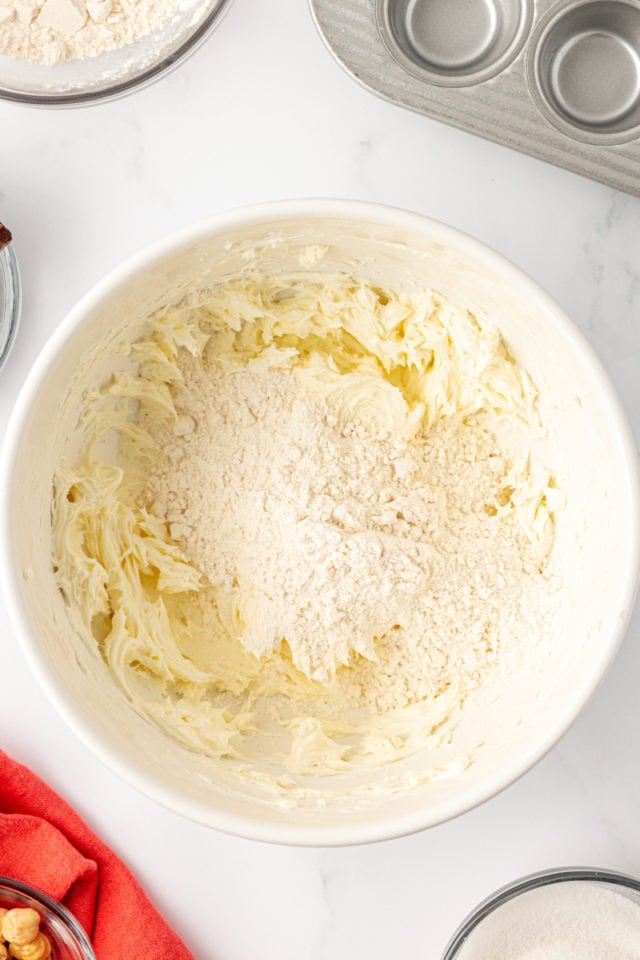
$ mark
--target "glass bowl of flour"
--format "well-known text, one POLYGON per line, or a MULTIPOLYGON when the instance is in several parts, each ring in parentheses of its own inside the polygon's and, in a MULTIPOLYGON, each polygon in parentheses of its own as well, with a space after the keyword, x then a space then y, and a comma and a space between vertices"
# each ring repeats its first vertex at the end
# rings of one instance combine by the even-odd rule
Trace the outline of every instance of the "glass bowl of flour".
POLYGON ((45 106, 72 106, 121 97, 151 83, 180 63, 204 42, 230 5, 231 0, 140 0, 132 4, 124 0, 9 0, 0 6, 0 99, 45 106))
POLYGON ((638 501, 634 447, 613 391, 585 342, 557 306, 529 279, 485 246, 438 223, 402 211, 342 201, 299 201, 236 211, 195 226, 129 261, 99 284, 60 325, 33 368, 17 403, 3 453, 0 550, 7 601, 25 652, 52 699, 85 742, 120 774, 169 807, 219 829, 276 842, 331 844, 380 839, 421 829, 468 810, 522 774, 556 742, 587 701, 616 652, 632 605, 638 566, 638 501))
POLYGON ((623 957, 627 960, 640 960, 640 880, 608 870, 576 868, 542 872, 517 881, 504 888, 481 904, 462 925, 445 952, 443 960, 521 960, 528 958, 572 960, 610 960, 623 957))

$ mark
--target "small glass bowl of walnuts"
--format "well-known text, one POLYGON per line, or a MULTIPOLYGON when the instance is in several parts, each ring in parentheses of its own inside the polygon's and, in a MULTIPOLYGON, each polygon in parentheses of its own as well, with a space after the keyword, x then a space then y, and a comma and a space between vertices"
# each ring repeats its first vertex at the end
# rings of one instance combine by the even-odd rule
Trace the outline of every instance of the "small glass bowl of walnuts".
POLYGON ((97 960, 85 933, 73 916, 63 906, 40 891, 15 880, 0 877, 0 960, 81 960, 97 960))

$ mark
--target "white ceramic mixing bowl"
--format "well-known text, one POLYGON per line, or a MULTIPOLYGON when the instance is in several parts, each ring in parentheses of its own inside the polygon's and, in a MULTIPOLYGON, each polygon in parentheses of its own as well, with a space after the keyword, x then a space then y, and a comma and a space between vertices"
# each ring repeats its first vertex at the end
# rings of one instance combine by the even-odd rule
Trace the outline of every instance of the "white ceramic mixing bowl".
POLYGON ((484 801, 530 768, 564 733, 590 697, 616 653, 630 615, 637 577, 639 540, 636 455, 625 419, 610 385, 592 351, 558 306, 530 279, 496 253, 453 229, 413 214, 374 205, 337 201, 298 201, 229 212, 189 228, 129 260, 92 289, 59 327, 41 352, 19 396, 6 440, 2 467, 1 518, 2 579, 14 626, 35 673, 67 722, 99 757, 122 777, 169 808, 216 828, 267 841, 327 845, 380 840, 437 824, 484 801), (264 271, 300 269, 300 256, 310 243, 329 245, 316 270, 345 270, 383 285, 398 280, 433 286, 449 299, 497 322, 512 350, 534 378, 541 392, 541 411, 549 433, 536 452, 553 469, 569 503, 558 517, 556 548, 563 576, 562 611, 542 644, 527 652, 522 670, 469 700, 440 755, 402 761, 403 790, 389 789, 390 768, 329 778, 324 802, 275 802, 262 787, 241 784, 213 763, 168 738, 128 702, 103 663, 92 639, 75 635, 51 571, 50 511, 52 472, 63 443, 74 428, 84 387, 107 379, 111 354, 125 324, 133 334, 151 311, 246 265, 248 249, 254 249, 264 271), (471 746, 484 742, 471 765, 463 761, 471 746))

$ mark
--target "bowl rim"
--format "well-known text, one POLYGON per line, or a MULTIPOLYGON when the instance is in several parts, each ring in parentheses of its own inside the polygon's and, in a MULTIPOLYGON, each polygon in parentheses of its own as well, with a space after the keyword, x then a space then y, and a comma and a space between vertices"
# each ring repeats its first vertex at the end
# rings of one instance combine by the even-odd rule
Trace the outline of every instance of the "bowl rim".
POLYGON ((0 249, 0 274, 7 284, 6 295, 6 302, 0 305, 0 328, 7 325, 8 333, 5 341, 0 351, 0 369, 5 365, 14 344, 20 323, 22 302, 22 290, 20 272, 13 240, 0 249))
POLYGON ((539 871, 522 877, 500 888, 480 902, 468 915, 453 935, 443 953, 442 960, 456 960, 470 935, 488 916, 509 902, 532 890, 567 882, 582 882, 607 884, 624 888, 640 895, 640 879, 612 870, 589 867, 565 867, 539 871))
POLYGON ((181 65, 200 48, 217 27, 234 0, 214 0, 215 5, 205 18, 178 48, 158 62, 132 77, 118 81, 110 85, 95 89, 65 93, 61 92, 46 94, 15 90, 0 85, 0 99, 20 104, 39 107, 74 107, 89 106, 122 98, 151 85, 181 65))
POLYGON ((500 793, 535 765, 566 733, 602 681, 618 651, 632 613, 640 562, 640 498, 635 447, 630 427, 612 385, 589 343, 556 302, 531 278, 502 255, 463 232, 425 216, 389 206, 369 202, 334 199, 302 199, 271 202, 228 210, 190 225, 132 255, 95 284, 69 312, 42 347, 21 388, 10 419, 0 457, 0 572, 11 623, 33 672, 53 705, 88 749, 123 780, 167 808, 197 822, 234 835, 266 842, 305 846, 340 846, 380 841, 408 835, 445 822, 468 811, 500 793), (40 648, 22 601, 19 574, 14 563, 11 530, 11 497, 14 469, 23 429, 40 388, 70 338, 101 301, 133 276, 198 241, 235 229, 294 219, 319 219, 369 223, 426 237, 463 254, 508 282, 550 319, 580 357, 588 380, 610 422, 611 435, 625 468, 626 506, 630 534, 629 551, 618 585, 616 613, 606 626, 600 654, 556 715, 555 722, 530 742, 514 763, 500 768, 452 800, 441 801, 409 814, 394 814, 366 824, 324 827, 267 821, 223 811, 201 801, 196 801, 165 785, 154 775, 143 772, 103 740, 90 721, 63 693, 40 648))
POLYGON ((62 903, 52 898, 39 888, 0 874, 0 891, 4 888, 11 890, 32 900, 58 918, 72 933, 84 953, 84 960, 97 960, 87 934, 78 921, 62 903))

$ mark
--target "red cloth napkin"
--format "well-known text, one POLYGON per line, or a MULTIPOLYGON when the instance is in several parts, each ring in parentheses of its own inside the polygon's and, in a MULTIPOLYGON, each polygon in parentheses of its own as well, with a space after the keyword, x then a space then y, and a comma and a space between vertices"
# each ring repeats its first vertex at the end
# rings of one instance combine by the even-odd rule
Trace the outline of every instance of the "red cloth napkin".
POLYGON ((112 851, 89 828, 73 809, 32 772, 0 751, 0 874, 40 888, 52 898, 63 902, 84 928, 91 940, 98 960, 120 960, 124 956, 143 960, 193 960, 193 956, 161 917, 131 873, 112 851))

